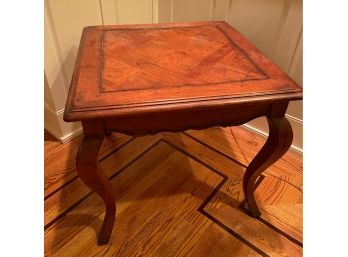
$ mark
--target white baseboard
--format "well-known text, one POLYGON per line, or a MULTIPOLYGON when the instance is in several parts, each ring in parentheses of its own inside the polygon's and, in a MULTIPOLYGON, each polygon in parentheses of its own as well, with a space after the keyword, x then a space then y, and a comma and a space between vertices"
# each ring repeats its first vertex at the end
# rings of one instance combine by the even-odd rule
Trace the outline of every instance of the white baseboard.
POLYGON ((45 130, 46 130, 60 142, 63 144, 68 142, 72 140, 74 138, 82 134, 83 132, 82 128, 78 128, 78 129, 62 136, 58 133, 57 134, 57 130, 53 128, 46 124, 45 125, 45 130))
MULTIPOLYGON (((247 123, 242 125, 243 126, 249 130, 257 134, 266 138, 268 137, 268 133, 261 129, 251 125, 247 123)), ((296 152, 303 154, 303 151, 302 147, 297 146, 293 144, 292 144, 290 148, 296 152)))
POLYGON ((68 123, 63 120, 64 109, 59 110, 55 111, 51 108, 45 103, 45 120, 44 125, 46 130, 59 141, 62 143, 66 143, 82 133, 83 132, 81 124, 78 122, 68 123))
POLYGON ((70 133, 65 135, 59 139, 58 139, 62 144, 66 143, 70 141, 74 138, 82 134, 83 132, 83 131, 82 127, 70 133))
POLYGON ((45 130, 46 130, 60 142, 63 144, 68 142, 74 138, 78 136, 83 133, 82 128, 81 128, 66 135, 62 136, 61 136, 58 134, 57 134, 56 130, 51 127, 47 125, 45 125, 45 130))

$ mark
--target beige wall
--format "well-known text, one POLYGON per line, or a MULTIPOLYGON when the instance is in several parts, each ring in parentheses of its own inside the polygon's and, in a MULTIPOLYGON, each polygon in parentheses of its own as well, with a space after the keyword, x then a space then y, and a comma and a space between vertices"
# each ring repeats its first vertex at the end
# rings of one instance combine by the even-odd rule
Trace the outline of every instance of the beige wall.
MULTIPOLYGON (((63 142, 78 133, 81 124, 66 124, 62 119, 62 115, 71 77, 82 28, 88 25, 170 22, 187 21, 218 20, 225 20, 241 32, 265 54, 302 86, 302 0, 99 0, 45 0, 45 75, 47 79, 45 87, 49 92, 45 93, 45 116, 50 117, 44 126, 63 142), (59 130, 51 128, 59 125, 59 130), (46 115, 47 111, 51 115, 46 115)), ((287 115, 294 129, 294 146, 302 150, 302 100, 290 104, 287 115)), ((248 126, 256 129, 261 133, 267 133, 267 126, 264 118, 260 118, 248 123, 248 126)))

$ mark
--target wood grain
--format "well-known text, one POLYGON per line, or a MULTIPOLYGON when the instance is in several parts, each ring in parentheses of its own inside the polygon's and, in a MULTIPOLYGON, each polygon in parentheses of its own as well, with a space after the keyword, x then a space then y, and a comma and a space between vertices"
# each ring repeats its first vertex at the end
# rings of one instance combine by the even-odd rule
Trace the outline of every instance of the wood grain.
POLYGON ((95 136, 90 136, 86 134, 83 139, 79 147, 76 159, 76 168, 80 178, 85 184, 89 188, 99 195, 103 200, 105 204, 105 214, 103 222, 100 231, 98 235, 98 244, 105 244, 108 242, 111 235, 115 219, 116 211, 116 204, 114 200, 113 192, 114 190, 111 184, 107 175, 103 170, 100 165, 98 158, 99 150, 105 135, 95 136))
MULTIPOLYGON (((58 216, 62 215, 87 195, 91 193, 91 192, 80 179, 76 179, 65 186, 45 200, 45 226, 51 224, 58 216)), ((110 177, 121 170, 144 152, 149 147, 156 143, 159 139, 158 137, 148 137, 137 138, 119 150, 112 154, 106 159, 101 162, 101 165, 107 175, 110 177)), ((64 162, 64 155, 60 155, 60 162, 64 162)), ((114 147, 119 146, 115 141, 114 147)), ((59 160, 59 155, 57 159, 59 160)))
MULTIPOLYGON (((82 184, 69 183, 66 187, 69 191, 59 194, 60 190, 45 201, 45 209, 48 204, 53 212, 45 212, 45 221, 48 217, 53 222, 45 231, 45 256, 213 256, 302 256, 302 248, 291 239, 302 242, 302 192, 286 181, 266 174, 255 193, 262 212, 260 219, 252 219, 239 206, 244 200, 241 182, 246 168, 233 159, 220 153, 221 149, 228 149, 227 145, 240 146, 232 156, 237 159, 242 156, 257 152, 258 144, 262 145, 264 139, 242 128, 235 127, 230 130, 217 128, 201 131, 190 131, 183 133, 167 133, 159 134, 154 137, 138 137, 111 154, 101 161, 101 165, 111 179, 117 204, 116 221, 110 243, 104 246, 96 246, 96 234, 100 227, 104 214, 104 206, 102 200, 88 190, 78 189, 86 187, 82 184), (238 143, 232 135, 226 137, 226 130, 240 135, 238 143), (224 180, 223 175, 228 178, 217 191, 213 192, 224 180), (211 140, 203 140, 205 135, 211 140)), ((292 168, 288 170, 288 153, 279 162, 280 169, 288 172, 290 178, 294 173, 301 174, 301 157, 291 152, 292 168)), ((62 147, 62 151, 56 148, 57 153, 70 152, 69 147, 50 141, 45 141, 48 152, 57 147, 62 147)), ((117 149, 121 142, 115 140, 112 149, 117 149)), ((71 143, 70 147, 76 148, 77 144, 71 143)))
MULTIPOLYGON (((93 191, 88 192, 80 186, 81 194, 69 208, 74 208, 94 193, 102 197, 106 206, 105 216, 98 238, 98 243, 105 244, 109 242, 115 216, 115 203, 113 199, 113 188, 108 179, 116 177, 118 173, 111 175, 103 172, 98 160, 98 154, 103 138, 114 131, 136 136, 191 129, 202 129, 214 126, 234 126, 243 124, 257 117, 266 116, 270 126, 270 136, 260 151, 247 167, 243 179, 243 189, 248 209, 252 216, 259 217, 260 213, 255 197, 256 181, 264 170, 280 158, 288 149, 292 141, 292 130, 284 115, 290 100, 302 99, 302 89, 280 69, 255 48, 252 44, 237 31, 225 22, 199 22, 192 23, 101 26, 86 27, 83 32, 64 115, 64 121, 82 121, 84 138, 80 145, 77 157, 77 169, 80 177, 93 191)), ((218 175, 221 180, 199 208, 194 217, 201 213, 217 223, 242 242, 260 254, 270 251, 275 242, 271 240, 260 247, 255 246, 257 241, 248 234, 243 237, 238 234, 247 230, 230 229, 204 210, 207 204, 229 179, 228 175, 224 174, 178 146, 168 140, 162 140, 148 148, 156 147, 164 141, 182 155, 191 157, 187 161, 192 167, 197 163, 218 175)), ((164 247, 152 252, 156 255, 177 244, 182 244, 178 237, 170 235, 163 236, 172 242, 170 247, 164 247)), ((125 243, 120 250, 122 255, 132 248, 137 248, 141 238, 136 237, 129 247, 125 243)), ((184 230, 172 232, 189 236, 189 226, 175 226, 184 230)), ((66 209, 60 215, 45 224, 47 229, 70 209, 66 209)), ((150 225, 162 219, 160 211, 148 221, 150 225)), ((246 166, 230 157, 224 156, 236 165, 246 166)), ((292 240, 280 233, 287 245, 289 240, 298 244, 296 240, 292 240)), ((156 232, 145 225, 144 229, 156 232)), ((180 162, 178 163, 167 165, 176 167, 180 162)), ((169 251, 167 255, 173 255, 174 251, 169 251)), ((241 181, 237 178, 233 183, 241 181)), ((218 241, 223 245, 226 241, 218 241)), ((292 250, 297 251, 296 245, 292 250)))
MULTIPOLYGON (((69 144, 65 144, 61 145, 59 142, 58 146, 51 147, 45 151, 45 156, 44 160, 45 164, 45 197, 51 194, 60 187, 74 179, 78 176, 76 172, 75 165, 76 160, 77 146, 79 145, 82 136, 74 138, 69 144)), ((122 146, 126 143, 131 139, 129 136, 122 134, 114 133, 108 137, 106 137, 102 144, 100 151, 99 158, 102 159, 104 158, 113 151, 122 146)), ((54 145, 53 143, 49 145, 54 145)))
POLYGON ((156 89, 166 87, 176 87, 190 85, 197 85, 261 79, 267 78, 245 55, 242 51, 228 41, 228 39, 218 27, 212 26, 196 26, 190 27, 146 29, 112 29, 104 30, 102 37, 103 43, 102 61, 103 68, 101 92, 150 89, 156 89), (243 65, 239 63, 243 59, 243 65))
POLYGON ((137 116, 141 114, 169 111, 196 111, 207 109, 215 109, 222 105, 226 108, 258 103, 262 104, 301 99, 303 90, 280 69, 255 48, 247 39, 225 22, 211 21, 209 22, 177 23, 135 25, 91 26, 84 29, 82 35, 75 68, 64 114, 64 120, 69 121, 96 118, 131 116, 137 116))
MULTIPOLYGON (((239 127, 229 128, 216 127, 203 130, 191 130, 184 132, 199 142, 204 143, 204 144, 227 158, 231 158, 238 163, 245 167, 248 166, 253 157, 256 155, 266 141, 266 139, 248 131, 248 130, 239 127)), ((300 155, 291 150, 289 150, 286 154, 270 167, 269 167, 265 173, 279 178, 288 182, 289 183, 302 190, 302 155, 300 155)))
POLYGON ((257 205, 254 192, 256 188, 256 180, 259 179, 263 171, 264 171, 275 162, 279 160, 287 151, 290 147, 293 139, 293 134, 291 126, 288 120, 284 117, 266 117, 269 125, 269 135, 265 144, 253 159, 248 166, 246 170, 245 174, 243 178, 243 190, 246 200, 248 207, 248 211, 253 217, 257 217, 261 215, 260 211, 257 205))

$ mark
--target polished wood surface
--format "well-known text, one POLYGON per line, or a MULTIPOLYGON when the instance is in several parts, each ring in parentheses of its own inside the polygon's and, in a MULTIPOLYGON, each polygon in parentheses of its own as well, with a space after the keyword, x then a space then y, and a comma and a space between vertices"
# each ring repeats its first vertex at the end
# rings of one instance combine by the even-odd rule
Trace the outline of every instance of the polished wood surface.
POLYGON ((116 211, 116 206, 113 195, 113 189, 108 177, 104 174, 99 165, 98 158, 99 150, 101 145, 104 138, 103 136, 88 136, 83 139, 80 145, 77 155, 76 168, 80 177, 84 183, 100 196, 104 201, 106 208, 105 216, 98 238, 98 243, 103 244, 107 243, 111 235, 112 230, 114 223, 116 211))
POLYGON ((122 134, 113 133, 105 138, 100 148, 99 162, 114 187, 113 194, 117 203, 116 221, 109 244, 102 246, 97 245, 97 235, 102 224, 105 213, 104 204, 101 198, 80 180, 71 156, 75 158, 82 136, 63 145, 45 133, 45 256, 195 256, 199 257, 212 256, 242 257, 247 256, 302 256, 302 156, 290 150, 278 161, 264 172, 264 176, 256 187, 256 199, 262 214, 256 219, 249 216, 242 207, 244 202, 242 182, 246 168, 261 148, 266 140, 242 127, 227 127, 202 130, 191 130, 180 133, 164 133, 153 136, 136 137, 132 138, 122 134))
POLYGON ((241 125, 257 117, 266 116, 269 120, 271 135, 265 146, 248 167, 244 181, 244 191, 249 212, 256 218, 261 214, 256 203, 254 192, 256 180, 267 167, 279 159, 292 143, 292 131, 286 120, 285 115, 289 101, 302 98, 302 89, 282 71, 262 54, 238 32, 225 22, 200 22, 190 23, 135 25, 97 26, 84 28, 64 114, 65 121, 82 121, 85 138, 82 142, 77 157, 77 166, 81 179, 105 201, 106 213, 99 236, 99 244, 106 244, 110 238, 114 222, 115 206, 112 193, 113 189, 102 169, 97 162, 97 155, 103 138, 113 132, 119 132, 130 135, 145 135, 173 131, 183 131, 189 129, 202 129, 215 126, 224 126, 241 125))
POLYGON ((267 141, 263 147, 257 155, 249 165, 243 178, 243 189, 248 205, 249 210, 251 214, 255 217, 260 216, 260 212, 255 199, 254 193, 256 185, 256 180, 260 178, 261 173, 264 171, 284 154, 285 154, 291 145, 293 137, 293 133, 290 124, 285 117, 281 118, 268 118, 269 130, 269 135, 267 141))
POLYGON ((84 28, 82 36, 80 46, 64 116, 65 120, 69 121, 110 116, 115 117, 169 111, 181 111, 217 108, 221 107, 225 108, 259 102, 264 103, 301 99, 302 91, 298 85, 261 53, 247 40, 238 32, 225 22, 215 22, 206 22, 162 24, 98 26, 84 28))

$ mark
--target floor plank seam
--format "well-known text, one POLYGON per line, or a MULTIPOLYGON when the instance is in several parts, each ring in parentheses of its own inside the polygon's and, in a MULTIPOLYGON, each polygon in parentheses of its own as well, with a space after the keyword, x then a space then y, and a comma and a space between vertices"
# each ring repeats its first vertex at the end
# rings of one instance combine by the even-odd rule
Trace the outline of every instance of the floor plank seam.
POLYGON ((303 190, 299 187, 288 181, 282 178, 276 176, 270 173, 265 171, 264 173, 263 171, 263 173, 273 177, 273 178, 278 179, 292 186, 298 190, 302 193, 303 193, 303 190))
POLYGON ((303 243, 294 238, 281 230, 272 224, 260 217, 255 218, 270 228, 287 238, 289 240, 302 248, 303 248, 303 243))
MULTIPOLYGON (((69 184, 75 180, 80 176, 76 175, 74 177, 67 181, 62 185, 58 187, 58 188, 54 190, 44 197, 44 201, 45 201, 51 197, 56 193, 61 190, 69 184)), ((134 137, 130 138, 132 139, 127 140, 127 141, 111 150, 109 153, 99 159, 99 163, 101 162, 111 155, 119 150, 125 146, 133 140, 134 140, 134 137)))
MULTIPOLYGON (((260 216, 255 218, 265 225, 273 230, 287 238, 289 240, 302 248, 303 248, 303 243, 299 241, 283 231, 272 224, 265 220, 260 216)), ((247 214, 248 214, 249 211, 248 210, 245 206, 246 206, 246 200, 244 199, 241 204, 240 203, 239 209, 247 214)), ((258 188, 265 177, 265 176, 261 174, 258 180, 256 181, 255 186, 255 192, 257 188, 258 188)))
MULTIPOLYGON (((260 217, 256 218, 261 222, 268 227, 281 234, 288 239, 302 248, 303 248, 303 243, 297 240, 278 228, 268 222, 260 217)), ((226 157, 230 160, 231 160, 240 165, 242 165, 246 168, 248 167, 243 164, 242 164, 235 160, 231 157, 229 157, 223 153, 216 149, 212 147, 190 135, 185 132, 182 133, 184 134, 197 142, 222 155, 226 157)), ((286 183, 292 186, 302 192, 302 190, 296 186, 289 182, 285 180, 268 173, 266 174, 269 175, 286 183)), ((257 189, 257 188, 265 177, 264 175, 260 175, 260 179, 257 180, 255 190, 257 189)), ((244 209, 245 201, 244 199, 243 201, 240 205, 240 209, 248 214, 248 211, 245 207, 244 209)))
POLYGON ((222 180, 214 190, 210 194, 198 208, 198 211, 203 215, 226 231, 239 240, 263 256, 269 256, 267 254, 237 233, 228 227, 220 221, 208 213, 204 210, 205 207, 216 194, 224 184, 225 184, 229 177, 207 164, 193 156, 177 146, 165 139, 163 139, 164 141, 179 151, 193 159, 209 169, 222 177, 222 180))
POLYGON ((56 223, 68 213, 80 204, 85 200, 89 198, 93 193, 91 190, 90 192, 85 195, 77 201, 75 202, 68 208, 58 215, 44 226, 44 230, 46 230, 52 226, 52 225, 56 223))
POLYGON ((44 197, 44 201, 48 200, 51 197, 61 190, 63 189, 68 185, 74 181, 78 178, 78 175, 75 176, 71 179, 67 181, 62 185, 58 187, 58 188, 54 190, 44 197))
MULTIPOLYGON (((44 226, 44 230, 46 230, 50 227, 55 223, 57 222, 69 212, 76 207, 93 194, 95 194, 91 191, 78 200, 68 208, 58 215, 51 221, 44 226)), ((162 138, 158 140, 153 144, 145 150, 132 160, 129 163, 109 177, 110 180, 122 173, 127 168, 142 157, 145 154, 157 145, 162 141, 162 138)))
MULTIPOLYGON (((202 145, 205 146, 210 149, 216 152, 217 153, 222 155, 228 159, 232 161, 245 168, 247 168, 248 167, 244 164, 243 164, 229 156, 218 150, 212 147, 196 138, 192 136, 186 132, 183 132, 183 134, 184 134, 202 145)), ((297 189, 301 192, 303 192, 301 188, 300 188, 288 181, 281 178, 275 176, 267 172, 264 172, 264 173, 282 181, 292 186, 297 189)))
POLYGON ((208 213, 204 210, 200 210, 200 212, 210 220, 220 227, 233 236, 246 245, 255 251, 262 256, 269 257, 271 256, 267 254, 247 240, 231 229, 224 224, 220 221, 208 213))
POLYGON ((228 176, 227 176, 208 164, 192 155, 183 149, 182 149, 174 144, 172 143, 168 140, 164 138, 163 137, 163 141, 164 141, 171 146, 180 152, 188 156, 202 165, 206 167, 211 170, 212 170, 217 174, 224 178, 228 178, 228 176))
POLYGON ((245 168, 247 168, 248 167, 244 164, 233 158, 213 147, 192 136, 186 132, 183 132, 183 134, 189 137, 202 145, 203 145, 217 153, 223 156, 239 165, 245 168))
MULTIPOLYGON (((198 209, 199 213, 200 212, 215 223, 230 233, 233 232, 232 235, 239 239, 242 243, 248 242, 248 246, 252 248, 250 245, 258 249, 253 249, 262 255, 259 251, 263 252, 262 251, 245 239, 241 237, 238 233, 230 229, 224 224, 212 216, 204 210, 206 206, 219 190, 228 179, 229 177, 223 174, 203 161, 200 160, 190 154, 184 150, 173 144, 166 139, 162 139, 167 143, 179 151, 190 157, 222 177, 223 179, 218 186, 216 191, 216 187, 213 191, 198 209), (238 237, 234 236, 238 234, 238 237), (210 218, 213 217, 214 220, 210 218)), ((259 221, 271 229, 278 233, 282 235, 297 245, 303 248, 303 244, 283 231, 271 224, 261 218, 258 218, 259 221)), ((241 206, 245 205, 245 198, 239 206, 238 210, 249 215, 248 210, 241 206)), ((259 179, 257 179, 256 184, 255 191, 261 183, 265 177, 264 175, 260 175, 259 179)), ((267 256, 269 255, 264 255, 267 256)))
MULTIPOLYGON (((185 150, 176 145, 172 143, 168 140, 164 138, 160 138, 154 143, 124 166, 124 167, 117 171, 108 178, 112 179, 122 173, 127 168, 142 157, 145 154, 160 143, 164 142, 171 146, 175 149, 191 158, 215 173, 222 177, 221 181, 198 208, 198 211, 227 232, 245 244, 258 253, 263 256, 269 256, 264 252, 220 221, 204 210, 207 205, 219 191, 229 178, 229 177, 208 164, 192 155, 185 150)), ((69 212, 93 194, 93 192, 89 192, 64 211, 51 221, 45 226, 45 230, 52 226, 53 224, 57 222, 69 212)), ((261 218, 257 218, 257 220, 276 232, 282 235, 292 242, 303 248, 303 244, 273 225, 266 221, 261 218)), ((230 160, 236 162, 233 158, 225 156, 226 155, 189 135, 185 133, 182 133, 203 145, 226 157, 230 160)), ((119 149, 126 145, 134 139, 134 136, 132 138, 113 150, 100 160, 100 162, 104 160, 119 149)), ((249 212, 242 205, 246 203, 244 199, 238 209, 243 212, 249 212)), ((261 183, 265 176, 261 174, 260 179, 256 180, 257 186, 256 184, 255 190, 261 183)), ((77 176, 67 182, 69 184, 79 176, 77 176)), ((63 187, 54 191, 58 191, 65 187, 63 187)), ((237 164, 242 165, 238 161, 237 164)), ((288 182, 284 180, 284 182, 288 182)))
POLYGON ((115 153, 125 146, 127 145, 135 139, 135 137, 131 137, 129 140, 125 141, 125 142, 114 149, 112 150, 104 156, 99 159, 99 163, 106 159, 107 158, 111 155, 115 153))

